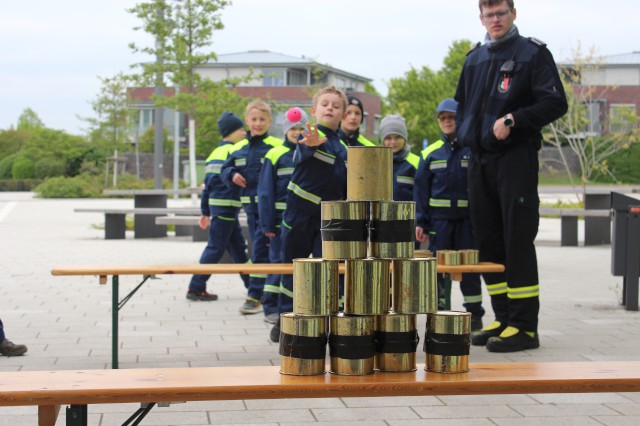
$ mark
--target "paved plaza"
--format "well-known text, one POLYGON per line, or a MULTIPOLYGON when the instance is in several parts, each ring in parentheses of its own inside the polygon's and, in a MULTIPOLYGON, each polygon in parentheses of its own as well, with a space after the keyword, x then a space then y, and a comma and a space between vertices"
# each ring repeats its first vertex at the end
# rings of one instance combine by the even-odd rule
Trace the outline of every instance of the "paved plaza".
MULTIPOLYGON (((96 199, 48 200, 33 198, 31 193, 0 193, 0 315, 9 340, 28 345, 29 351, 22 357, 0 357, 0 371, 105 369, 111 366, 111 285, 99 285, 97 277, 53 277, 49 270, 60 265, 183 264, 197 263, 205 243, 193 243, 186 236, 135 240, 130 232, 125 240, 103 240, 103 215, 72 212, 77 207, 132 207, 131 199, 96 199)), ((606 393, 602 394, 553 394, 370 398, 345 398, 192 402, 154 408, 141 425, 317 425, 348 426, 493 425, 640 425, 640 393, 606 393)), ((264 365, 279 365, 278 345, 268 341, 269 326, 261 315, 243 316, 237 312, 246 294, 239 276, 213 276, 207 289, 221 296, 216 302, 189 302, 185 298, 189 276, 160 276, 146 283, 120 312, 120 368, 209 367, 264 365)), ((483 348, 472 347, 470 362, 561 361, 619 361, 640 359, 640 312, 627 312, 620 304, 622 278, 611 276, 611 246, 560 247, 560 219, 542 219, 537 243, 541 290, 540 349, 511 354, 491 354, 483 348)), ((140 404, 89 405, 89 424, 102 426, 121 425, 140 404)), ((0 407, 0 426, 35 425, 37 407, 0 407)), ((121 277, 121 298, 138 283, 138 277, 121 277)), ((462 300, 460 292, 454 287, 453 308, 461 309, 462 300)), ((494 318, 485 292, 486 324, 494 318)), ((189 205, 190 200, 169 200, 169 206, 189 205)), ((419 316, 421 341, 424 335, 425 316, 419 316)), ((420 343, 418 355, 419 369, 425 362, 420 343)), ((63 409, 56 424, 65 424, 63 409)))

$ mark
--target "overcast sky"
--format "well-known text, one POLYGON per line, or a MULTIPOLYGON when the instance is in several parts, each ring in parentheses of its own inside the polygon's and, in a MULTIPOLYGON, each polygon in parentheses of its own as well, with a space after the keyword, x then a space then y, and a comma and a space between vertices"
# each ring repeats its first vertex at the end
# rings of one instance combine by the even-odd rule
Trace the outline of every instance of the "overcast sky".
MULTIPOLYGON (((218 54, 264 49, 288 55, 311 57, 322 63, 370 78, 381 93, 386 94, 386 81, 401 76, 412 67, 419 68, 426 65, 435 70, 439 69, 451 43, 459 39, 482 40, 485 32, 478 18, 477 0, 396 0, 383 2, 378 0, 332 0, 316 1, 292 0, 236 0, 221 13, 225 29, 214 33, 212 50, 218 54)), ((150 58, 135 57, 127 46, 131 41, 149 46, 152 42, 150 37, 133 29, 139 22, 125 10, 137 2, 132 0, 15 0, 3 2, 0 13, 0 130, 15 124, 24 108, 32 108, 47 126, 80 134, 85 125, 77 116, 92 116, 89 103, 97 95, 100 85, 97 76, 110 77, 121 71, 128 71, 130 64, 150 58)), ((595 46, 601 56, 640 51, 640 3, 636 0, 613 0, 606 2, 591 0, 516 0, 517 24, 522 35, 536 37, 546 42, 557 60, 567 59, 580 42, 584 51, 595 46)))

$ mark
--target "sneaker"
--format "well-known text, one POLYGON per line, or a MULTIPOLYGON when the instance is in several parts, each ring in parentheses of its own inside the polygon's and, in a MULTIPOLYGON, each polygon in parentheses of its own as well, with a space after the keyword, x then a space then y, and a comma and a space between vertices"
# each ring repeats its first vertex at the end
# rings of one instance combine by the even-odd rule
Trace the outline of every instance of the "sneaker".
POLYGON ((198 301, 214 301, 218 299, 218 297, 216 294, 212 294, 205 291, 199 292, 197 292, 189 290, 186 295, 187 300, 198 301))
POLYGON ((262 306, 260 302, 252 299, 246 299, 245 303, 239 309, 240 313, 245 314, 255 314, 261 312, 262 312, 262 306))
POLYGON ((0 354, 7 356, 18 356, 22 355, 27 352, 27 346, 19 344, 15 344, 7 339, 4 339, 0 344, 0 354))
POLYGON ((272 313, 264 316, 264 322, 271 324, 276 324, 278 321, 280 317, 279 313, 272 313))
POLYGON ((492 323, 485 327, 477 331, 472 331, 471 336, 471 341, 472 345, 477 346, 484 346, 487 342, 490 337, 497 337, 506 327, 501 325, 501 323, 497 321, 493 321, 492 323))
POLYGON ((270 331, 270 333, 269 337, 272 342, 277 343, 279 342, 280 338, 280 324, 278 320, 274 325, 270 331))
POLYGON ((482 329, 483 328, 483 324, 482 317, 477 315, 472 315, 471 318, 471 331, 477 331, 482 329))
POLYGON ((486 344, 487 349, 491 352, 516 352, 529 349, 537 349, 540 345, 537 333, 533 334, 533 338, 530 334, 513 327, 508 326, 499 336, 489 338, 486 344))

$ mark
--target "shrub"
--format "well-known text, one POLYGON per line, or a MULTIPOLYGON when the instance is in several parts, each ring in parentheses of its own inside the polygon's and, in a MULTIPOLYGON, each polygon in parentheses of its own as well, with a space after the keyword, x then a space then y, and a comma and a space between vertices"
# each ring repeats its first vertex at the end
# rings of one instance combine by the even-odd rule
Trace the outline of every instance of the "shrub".
POLYGON ((0 161, 0 179, 12 179, 12 170, 14 162, 18 154, 9 155, 0 161))
POLYGON ((64 175, 66 167, 65 161, 59 159, 51 158, 43 158, 35 163, 34 168, 34 176, 39 179, 43 179, 60 176, 64 175))
POLYGON ((71 178, 63 177, 55 177, 47 180, 35 188, 36 196, 43 198, 97 198, 102 196, 102 186, 98 177, 83 175, 79 175, 71 178))
POLYGON ((17 157, 14 162, 12 168, 12 178, 17 179, 30 179, 34 178, 35 162, 29 158, 25 157, 17 157))

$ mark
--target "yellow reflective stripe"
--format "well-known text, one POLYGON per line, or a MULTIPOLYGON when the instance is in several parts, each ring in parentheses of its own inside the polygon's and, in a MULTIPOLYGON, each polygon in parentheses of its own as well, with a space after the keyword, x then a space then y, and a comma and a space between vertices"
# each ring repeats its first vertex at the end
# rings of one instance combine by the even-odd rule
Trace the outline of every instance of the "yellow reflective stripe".
POLYGON ((304 190, 294 183, 293 182, 289 182, 288 189, 292 191, 292 192, 300 197, 316 204, 320 204, 321 200, 322 200, 321 197, 315 195, 311 193, 304 190))
POLYGON ((286 202, 276 202, 275 204, 275 208, 278 210, 285 210, 286 208, 286 202))
POLYGON ((287 229, 291 230, 292 228, 291 226, 284 221, 284 218, 282 221, 282 225, 284 225, 287 229))
POLYGON ((431 170, 446 169, 447 167, 447 162, 443 160, 437 160, 439 161, 434 161, 430 163, 429 168, 431 170))
POLYGON ((266 283, 263 289, 264 292, 273 293, 280 293, 280 287, 278 286, 270 285, 266 285, 266 283))
POLYGON ((234 165, 238 167, 246 166, 247 162, 247 159, 245 158, 239 158, 234 160, 234 165))
POLYGON ((208 204, 212 206, 231 207, 235 207, 239 208, 243 206, 241 202, 237 200, 223 199, 217 199, 213 198, 215 199, 209 199, 209 203, 208 204))
POLYGON ((515 288, 508 288, 508 298, 513 299, 519 299, 530 298, 539 296, 539 285, 532 286, 515 288))
POLYGON ((482 295, 480 294, 481 295, 464 296, 464 302, 469 303, 481 303, 482 301, 482 295))
POLYGON ((489 294, 493 296, 493 295, 506 294, 508 291, 507 283, 505 282, 500 282, 502 283, 491 284, 487 284, 487 289, 489 294))
POLYGON ((397 182, 411 185, 414 185, 414 178, 406 176, 398 176, 397 178, 397 182))
POLYGON ((234 221, 237 219, 234 217, 229 217, 221 216, 217 216, 219 219, 227 221, 234 221))
POLYGON ((319 150, 317 150, 313 155, 314 158, 332 165, 335 163, 335 156, 323 151, 319 150))
POLYGON ((281 282, 280 289, 280 293, 291 298, 293 298, 293 292, 284 287, 284 286, 281 282))
POLYGON ((277 169, 277 175, 280 176, 292 175, 294 170, 294 168, 279 168, 281 169, 277 169))
POLYGON ((468 207, 469 205, 468 200, 458 200, 457 202, 457 206, 460 207, 468 207))
POLYGON ((222 168, 222 164, 218 163, 214 164, 210 164, 205 166, 205 173, 211 173, 218 174, 220 173, 222 168))
POLYGON ((250 274, 249 276, 252 278, 265 278, 266 280, 267 275, 265 274, 250 274))
POLYGON ((451 202, 450 200, 440 199, 436 199, 430 198, 429 201, 429 206, 434 207, 451 207, 451 202))
POLYGON ((240 198, 242 203, 245 204, 249 204, 253 201, 252 200, 257 203, 258 202, 257 197, 257 196, 250 197, 252 196, 241 196, 240 198))

